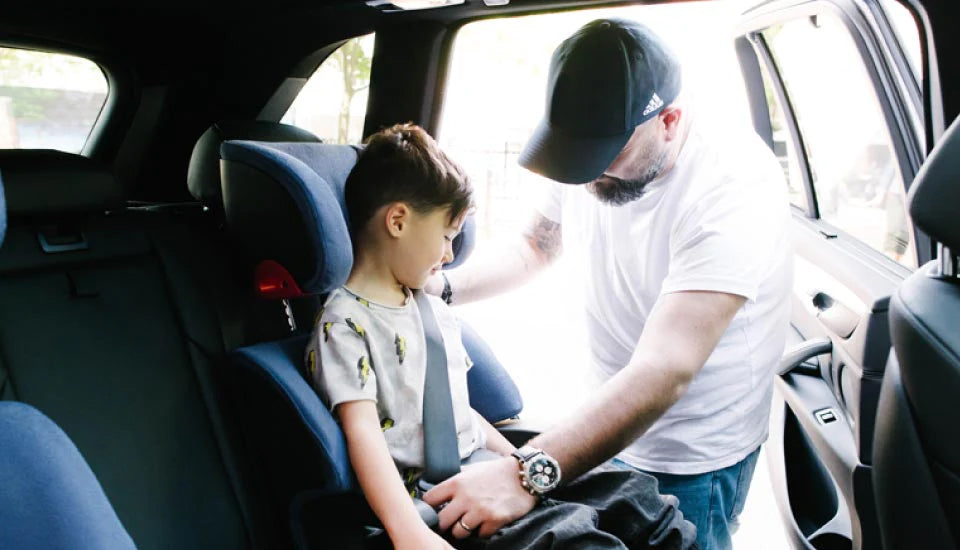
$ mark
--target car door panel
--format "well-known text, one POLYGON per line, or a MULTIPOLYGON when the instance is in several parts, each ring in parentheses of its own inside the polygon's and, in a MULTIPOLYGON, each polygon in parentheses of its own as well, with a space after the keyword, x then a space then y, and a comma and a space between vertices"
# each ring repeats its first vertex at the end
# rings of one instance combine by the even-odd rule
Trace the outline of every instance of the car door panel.
MULTIPOLYGON (((767 454, 775 495, 794 548, 879 548, 879 541, 870 475, 872 437, 880 384, 890 347, 887 313, 890 295, 911 270, 820 218, 820 210, 830 205, 819 204, 808 144, 787 87, 779 74, 779 59, 766 40, 765 31, 780 32, 786 22, 806 21, 819 30, 821 17, 839 18, 855 43, 882 108, 883 126, 890 133, 892 154, 896 157, 903 181, 909 181, 917 167, 918 146, 916 138, 902 135, 914 129, 904 122, 911 113, 904 106, 918 96, 899 96, 896 87, 904 82, 881 64, 886 53, 875 35, 876 25, 860 1, 839 0, 814 2, 771 2, 747 14, 737 43, 755 118, 765 110, 772 94, 781 105, 794 154, 798 156, 807 204, 794 208, 795 271, 792 300, 790 349, 776 381, 767 454), (748 64, 759 63, 768 77, 766 94, 757 88, 757 68, 748 64), (754 47, 753 56, 741 48, 746 41, 754 47), (759 96, 765 105, 756 105, 759 96)), ((770 132, 772 127, 769 109, 756 123, 757 133, 770 132)), ((865 185, 882 186, 884 181, 867 181, 865 185)), ((914 242, 921 243, 914 229, 914 242)))

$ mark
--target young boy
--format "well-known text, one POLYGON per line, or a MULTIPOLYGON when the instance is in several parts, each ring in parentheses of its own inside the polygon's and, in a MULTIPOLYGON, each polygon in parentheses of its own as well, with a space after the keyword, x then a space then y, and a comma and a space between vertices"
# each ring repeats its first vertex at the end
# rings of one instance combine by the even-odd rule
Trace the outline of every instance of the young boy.
MULTIPOLYGON (((411 294, 453 258, 452 245, 472 204, 470 183, 461 168, 449 159, 420 127, 408 124, 391 127, 371 137, 346 183, 345 197, 354 249, 354 264, 346 285, 329 294, 305 353, 316 390, 337 418, 345 434, 350 460, 366 499, 397 549, 451 548, 447 542, 424 524, 409 495, 424 466, 423 397, 427 358, 421 314, 411 294)), ((626 548, 617 538, 597 529, 597 508, 609 508, 639 545, 630 547, 647 547, 653 539, 668 541, 692 541, 693 527, 656 495, 655 482, 636 472, 614 472, 577 495, 595 508, 561 502, 540 507, 489 539, 471 538, 457 544, 462 547, 518 548, 569 541, 568 547, 626 548), (640 495, 656 502, 641 502, 640 495)), ((482 448, 509 456, 516 448, 468 405, 467 372, 472 363, 463 347, 458 322, 443 300, 429 296, 445 348, 460 460, 482 448)), ((476 528, 462 523, 460 537, 476 528)))

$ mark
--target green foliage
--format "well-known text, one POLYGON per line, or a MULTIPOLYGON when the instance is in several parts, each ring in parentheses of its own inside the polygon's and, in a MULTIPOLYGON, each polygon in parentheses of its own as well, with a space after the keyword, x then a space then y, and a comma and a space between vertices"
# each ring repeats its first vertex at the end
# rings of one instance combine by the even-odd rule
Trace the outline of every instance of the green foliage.
POLYGON ((367 55, 361 43, 365 37, 358 37, 350 40, 334 52, 330 58, 332 63, 339 68, 343 78, 344 94, 341 104, 338 120, 338 143, 349 143, 349 131, 350 109, 355 94, 367 88, 369 84, 372 62, 371 57, 367 55))

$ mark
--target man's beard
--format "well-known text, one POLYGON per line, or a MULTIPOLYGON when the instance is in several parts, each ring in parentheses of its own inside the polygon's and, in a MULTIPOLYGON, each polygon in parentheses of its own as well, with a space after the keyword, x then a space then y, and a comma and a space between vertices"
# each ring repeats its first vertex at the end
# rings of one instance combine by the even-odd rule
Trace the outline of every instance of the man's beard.
POLYGON ((667 155, 664 150, 656 159, 651 162, 643 173, 635 178, 624 179, 607 174, 602 175, 594 181, 587 184, 587 189, 602 202, 616 206, 621 206, 640 198, 645 192, 646 186, 661 174, 666 164, 667 155))

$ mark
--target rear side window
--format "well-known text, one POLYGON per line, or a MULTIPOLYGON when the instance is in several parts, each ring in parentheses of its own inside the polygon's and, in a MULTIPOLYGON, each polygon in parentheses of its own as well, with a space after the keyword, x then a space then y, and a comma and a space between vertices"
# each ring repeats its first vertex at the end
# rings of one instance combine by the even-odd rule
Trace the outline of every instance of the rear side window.
POLYGON ((98 65, 86 59, 74 56, 14 48, 0 48, 0 149, 53 149, 73 153, 81 152, 104 106, 108 91, 107 79, 98 65))
POLYGON ((880 104, 857 47, 841 20, 825 12, 816 16, 795 20, 767 29, 763 33, 794 109, 794 113, 803 139, 821 219, 905 266, 917 267, 910 219, 906 211, 904 181, 880 104))
POLYGON ((361 140, 366 110, 373 51, 375 40, 374 33, 349 40, 324 60, 306 83, 281 121, 310 131, 327 143, 357 143, 361 140))

